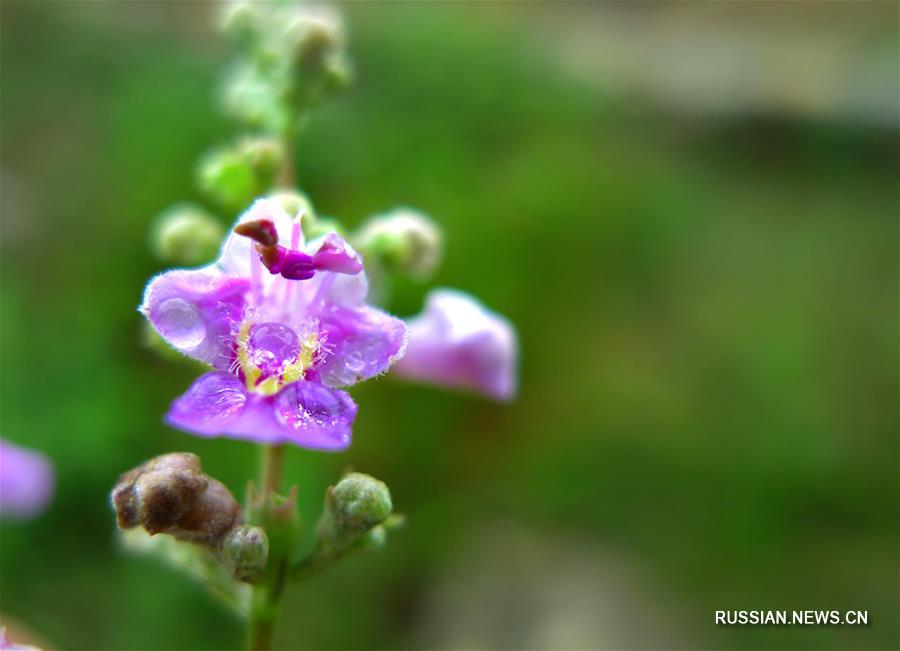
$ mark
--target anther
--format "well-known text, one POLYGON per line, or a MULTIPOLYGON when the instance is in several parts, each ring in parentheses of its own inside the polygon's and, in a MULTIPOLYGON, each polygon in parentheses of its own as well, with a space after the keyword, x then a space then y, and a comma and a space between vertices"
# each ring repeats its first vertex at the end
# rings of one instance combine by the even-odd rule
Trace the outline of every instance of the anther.
POLYGON ((263 247, 274 247, 278 241, 278 235, 274 224, 271 220, 263 219, 240 223, 233 229, 236 234, 248 237, 256 242, 263 247))

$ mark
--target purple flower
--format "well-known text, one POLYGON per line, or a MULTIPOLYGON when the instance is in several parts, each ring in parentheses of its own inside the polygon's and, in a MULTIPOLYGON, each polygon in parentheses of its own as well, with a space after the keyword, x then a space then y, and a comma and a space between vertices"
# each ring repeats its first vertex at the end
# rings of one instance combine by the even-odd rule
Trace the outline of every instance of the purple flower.
POLYGON ((36 451, 20 447, 0 438, 0 515, 21 518, 35 517, 46 508, 52 496, 54 484, 54 475, 51 463, 44 455, 36 451))
POLYGON ((26 645, 22 645, 11 642, 7 636, 5 627, 0 628, 0 651, 41 651, 38 647, 26 645))
POLYGON ((429 293, 423 313, 407 322, 409 333, 408 347, 404 358, 397 363, 393 372, 403 377, 448 387, 473 390, 499 400, 510 400, 517 392, 517 368, 518 346, 515 330, 505 318, 487 309, 471 296, 458 290, 438 289, 429 293))
POLYGON ((215 368, 200 377, 172 405, 165 420, 173 426, 203 436, 223 435, 268 444, 291 443, 309 448, 335 450, 348 447, 357 407, 348 394, 338 389, 383 373, 404 353, 407 329, 402 321, 364 303, 369 288, 359 255, 337 234, 331 233, 304 245, 299 217, 292 219, 276 202, 260 199, 239 220, 235 231, 226 240, 217 263, 199 269, 169 271, 153 279, 146 288, 141 310, 160 334, 176 349, 215 368))

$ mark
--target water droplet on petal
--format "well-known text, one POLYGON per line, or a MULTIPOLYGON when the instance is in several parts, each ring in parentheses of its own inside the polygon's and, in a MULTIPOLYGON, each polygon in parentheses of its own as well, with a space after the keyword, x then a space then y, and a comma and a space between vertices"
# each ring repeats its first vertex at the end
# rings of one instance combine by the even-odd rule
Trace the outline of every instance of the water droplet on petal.
POLYGON ((339 425, 342 420, 346 420, 351 409, 351 405, 341 398, 341 395, 317 383, 301 381, 290 385, 281 391, 276 399, 275 412, 280 422, 297 430, 309 427, 330 428, 339 425))
POLYGON ((264 376, 274 375, 280 373, 284 363, 293 361, 299 355, 301 348, 299 339, 295 331, 286 325, 274 322, 255 324, 250 332, 247 350, 251 360, 255 366, 261 370, 264 376))
POLYGON ((224 372, 211 372, 202 376, 195 381, 183 398, 180 407, 185 410, 189 410, 202 419, 216 419, 227 420, 239 414, 245 408, 247 397, 243 384, 239 379, 232 375, 224 372))
POLYGON ((174 346, 181 349, 191 349, 199 345, 204 339, 206 335, 206 328, 199 310, 193 303, 181 298, 171 298, 162 302, 158 307, 156 312, 155 323, 161 334, 174 346))
POLYGON ((351 374, 356 375, 360 373, 366 367, 366 362, 361 352, 357 350, 358 351, 353 351, 347 355, 344 362, 347 369, 351 374))

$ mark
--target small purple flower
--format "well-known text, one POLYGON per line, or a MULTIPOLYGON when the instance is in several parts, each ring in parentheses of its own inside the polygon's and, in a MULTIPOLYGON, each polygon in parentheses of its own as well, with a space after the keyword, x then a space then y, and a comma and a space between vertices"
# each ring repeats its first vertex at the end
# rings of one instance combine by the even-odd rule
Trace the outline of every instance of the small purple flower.
POLYGON ((499 400, 511 400, 517 392, 517 370, 518 344, 514 328, 505 318, 487 309, 471 296, 463 292, 447 289, 437 289, 429 293, 424 312, 408 321, 409 341, 405 357, 396 364, 393 373, 403 377, 447 387, 473 390, 499 400))
POLYGON ((23 645, 11 642, 7 636, 5 627, 0 627, 0 651, 41 651, 38 647, 27 645, 23 645))
POLYGON ((260 199, 240 218, 234 232, 226 240, 217 263, 199 269, 169 271, 153 279, 146 288, 141 310, 160 334, 178 351, 211 365, 215 369, 201 376, 172 406, 165 420, 173 426, 203 436, 225 435, 267 444, 292 443, 306 448, 337 450, 348 447, 357 407, 348 394, 338 389, 383 373, 404 353, 407 329, 402 321, 364 303, 369 288, 359 255, 335 232, 304 245, 299 216, 293 220, 276 202, 260 199))
POLYGON ((40 514, 49 503, 53 493, 54 481, 53 467, 47 457, 36 451, 20 447, 7 441, 0 439, 0 514, 16 518, 29 518, 40 514))

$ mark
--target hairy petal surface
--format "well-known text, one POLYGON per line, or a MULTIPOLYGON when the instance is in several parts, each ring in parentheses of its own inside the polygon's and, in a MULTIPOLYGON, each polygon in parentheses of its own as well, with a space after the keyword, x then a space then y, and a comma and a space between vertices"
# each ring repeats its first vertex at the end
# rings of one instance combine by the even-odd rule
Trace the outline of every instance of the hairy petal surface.
POLYGON ((517 371, 518 343, 514 328, 505 318, 487 309, 472 296, 456 290, 438 289, 429 293, 424 312, 408 321, 409 339, 405 356, 395 365, 395 373, 402 377, 446 387, 472 390, 499 400, 508 400, 514 397, 517 390, 517 371))
POLYGON ((366 304, 368 284, 360 255, 338 233, 329 233, 305 243, 301 227, 302 215, 288 215, 278 202, 262 199, 238 218, 238 225, 247 224, 226 238, 218 261, 202 269, 170 271, 149 282, 141 310, 171 346, 217 369, 198 378, 185 394, 175 400, 166 418, 169 424, 201 436, 226 436, 263 443, 292 443, 309 448, 339 450, 349 445, 357 407, 346 393, 336 389, 383 373, 402 355, 407 340, 404 322, 366 304))
POLYGON ((372 307, 352 308, 333 306, 321 315, 321 327, 327 351, 324 360, 317 369, 324 383, 330 386, 348 386, 386 372, 394 362, 402 356, 406 346, 407 328, 403 321, 372 307))
POLYGON ((182 353, 221 369, 227 368, 233 360, 233 344, 234 334, 244 312, 250 283, 247 279, 225 276, 208 267, 200 270, 177 270, 164 273, 156 277, 148 284, 140 310, 168 343, 182 353))

